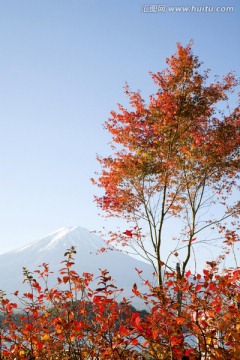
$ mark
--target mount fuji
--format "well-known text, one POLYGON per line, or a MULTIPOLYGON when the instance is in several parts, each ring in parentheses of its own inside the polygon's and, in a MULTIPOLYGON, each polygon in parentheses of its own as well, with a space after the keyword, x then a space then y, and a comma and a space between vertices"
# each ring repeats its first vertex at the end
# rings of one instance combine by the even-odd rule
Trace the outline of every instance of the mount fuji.
MULTIPOLYGON (((144 279, 153 280, 153 270, 151 266, 128 255, 116 250, 107 251, 102 253, 96 252, 103 247, 106 247, 105 243, 100 237, 81 227, 78 226, 74 227, 68 227, 62 228, 48 235, 43 238, 18 249, 0 255, 0 289, 4 291, 10 297, 15 290, 26 291, 26 286, 23 282, 22 268, 25 267, 30 271, 38 269, 41 264, 45 263, 49 264, 50 270, 55 274, 50 274, 49 281, 49 286, 53 286, 57 284, 58 270, 64 266, 60 262, 64 260, 64 254, 66 250, 74 246, 77 252, 74 257, 75 261, 75 270, 80 275, 84 272, 88 272, 94 274, 95 278, 100 275, 99 269, 107 269, 112 277, 115 281, 115 285, 119 288, 124 288, 123 296, 129 297, 133 294, 131 290, 134 283, 141 287, 141 280, 137 273, 136 268, 142 270, 142 275, 144 279)), ((94 284, 97 284, 97 278, 94 284)))

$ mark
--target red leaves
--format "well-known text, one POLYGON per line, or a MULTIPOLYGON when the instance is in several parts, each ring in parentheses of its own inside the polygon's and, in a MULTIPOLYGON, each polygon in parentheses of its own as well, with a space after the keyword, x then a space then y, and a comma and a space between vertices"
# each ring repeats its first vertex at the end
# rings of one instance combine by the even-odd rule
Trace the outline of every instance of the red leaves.
POLYGON ((137 339, 132 339, 131 342, 131 344, 135 346, 139 344, 137 343, 139 343, 137 339))
POLYGON ((139 328, 143 329, 142 328, 140 325, 140 323, 141 319, 139 313, 133 313, 131 319, 131 324, 136 327, 139 328))
POLYGON ((93 299, 93 303, 96 303, 97 304, 101 302, 102 301, 102 297, 103 296, 95 295, 93 299))
POLYGON ((134 284, 132 290, 132 291, 136 296, 140 295, 140 291, 139 293, 138 288, 136 284, 134 284))
POLYGON ((0 352, 2 352, 2 355, 7 357, 8 356, 11 354, 10 352, 4 349, 0 352))
POLYGON ((37 348, 38 350, 42 350, 43 346, 43 343, 39 342, 37 342, 37 348))
POLYGON ((201 284, 197 284, 196 288, 195 289, 196 292, 198 292, 201 288, 202 287, 201 284))
POLYGON ((170 338, 171 344, 171 346, 175 347, 174 346, 182 344, 183 340, 183 336, 182 333, 179 337, 179 335, 175 335, 170 338))
POLYGON ((30 331, 33 329, 33 324, 32 323, 28 323, 27 325, 26 323, 26 329, 30 331))
POLYGON ((129 237, 133 237, 132 231, 130 230, 126 230, 124 233, 125 235, 129 237))
POLYGON ((185 239, 187 240, 182 240, 182 242, 186 242, 191 243, 197 240, 196 236, 195 238, 185 239))
POLYGON ((68 281, 69 283, 70 277, 69 276, 63 276, 62 281, 66 284, 68 281))
POLYGON ((129 334, 129 329, 125 326, 121 325, 119 328, 119 332, 122 337, 123 337, 129 334))
POLYGON ((215 310, 218 314, 221 310, 221 306, 220 305, 215 307, 215 310))
POLYGON ((6 310, 9 311, 13 310, 12 309, 12 308, 11 304, 7 304, 6 306, 6 310))
POLYGON ((194 353, 194 349, 192 348, 191 348, 187 350, 186 349, 185 356, 189 356, 193 351, 194 353))
MULTIPOLYGON (((12 303, 8 302, 6 306, 7 307, 5 307, 8 312, 12 312, 13 309, 18 307, 16 303, 12 303)), ((4 300, 2 300, 2 302, 3 304, 4 300)))
MULTIPOLYGON (((185 277, 176 279, 176 272, 168 272, 166 282, 162 284, 162 288, 158 286, 154 287, 146 279, 147 287, 142 293, 136 284, 133 285, 133 294, 144 301, 148 311, 143 312, 137 311, 129 305, 130 301, 125 298, 119 304, 117 296, 119 292, 112 283, 112 279, 106 269, 100 272, 98 288, 93 290, 89 286, 92 276, 87 273, 80 276, 76 273, 71 276, 70 267, 66 265, 61 271, 69 279, 65 279, 69 285, 70 290, 66 290, 56 287, 42 292, 37 285, 28 292, 21 299, 24 304, 23 310, 19 318, 13 311, 18 305, 4 298, 1 299, 1 314, 3 321, 1 336, 3 346, 2 353, 7 360, 26 358, 26 349, 32 349, 32 356, 39 358, 57 358, 61 353, 61 358, 65 360, 64 353, 68 347, 67 357, 74 356, 85 358, 91 354, 92 358, 99 357, 99 359, 114 358, 135 358, 145 351, 154 359, 173 357, 180 360, 184 355, 194 359, 199 358, 199 353, 203 353, 210 358, 226 358, 223 347, 227 348, 228 354, 234 359, 239 350, 239 312, 238 305, 240 301, 239 280, 239 269, 229 270, 219 273, 216 263, 211 262, 208 269, 204 269, 204 281, 199 273, 191 277, 191 271, 186 272, 185 277), (76 296, 75 289, 81 283, 80 292, 76 296), (221 330, 221 344, 217 337, 221 330), (79 353, 79 341, 81 341, 81 348, 79 353)), ((141 270, 136 269, 140 274, 141 270)))
POLYGON ((142 273, 142 270, 140 270, 136 268, 135 269, 139 275, 142 273))
POLYGON ((33 294, 29 292, 28 292, 24 294, 25 297, 31 299, 32 301, 33 297, 33 294))

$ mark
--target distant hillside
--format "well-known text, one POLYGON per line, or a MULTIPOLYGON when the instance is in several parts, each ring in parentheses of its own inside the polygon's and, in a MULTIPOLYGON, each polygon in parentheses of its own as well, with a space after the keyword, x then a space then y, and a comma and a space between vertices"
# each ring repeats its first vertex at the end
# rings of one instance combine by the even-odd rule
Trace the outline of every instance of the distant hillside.
MULTIPOLYGON (((102 253, 96 251, 105 246, 104 240, 91 233, 86 229, 77 226, 75 227, 66 227, 48 235, 23 247, 7 253, 0 255, 0 289, 4 291, 9 295, 18 289, 21 292, 26 291, 26 286, 22 284, 23 278, 22 271, 22 267, 26 267, 29 271, 34 271, 44 262, 50 264, 50 270, 56 274, 61 267, 60 263, 64 258, 64 253, 73 245, 76 249, 77 253, 75 256, 75 269, 80 275, 84 272, 94 273, 95 277, 99 276, 99 269, 107 269, 112 277, 116 280, 115 285, 120 288, 124 288, 124 296, 130 297, 132 294, 132 286, 135 282, 141 287, 141 282, 135 268, 143 270, 142 277, 151 280, 153 271, 151 266, 130 256, 118 251, 113 250, 102 253)), ((49 285, 53 287, 57 283, 55 275, 51 276, 49 285)))

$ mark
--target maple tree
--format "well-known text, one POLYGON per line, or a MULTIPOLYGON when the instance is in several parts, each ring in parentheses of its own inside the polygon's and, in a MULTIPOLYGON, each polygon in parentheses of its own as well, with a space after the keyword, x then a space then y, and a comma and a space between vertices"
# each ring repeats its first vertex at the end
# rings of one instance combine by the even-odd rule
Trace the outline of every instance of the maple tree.
POLYGON ((239 178, 240 110, 239 103, 231 112, 228 105, 229 97, 237 87, 238 81, 233 73, 229 73, 221 80, 216 79, 211 83, 209 70, 203 71, 198 58, 192 53, 192 42, 185 47, 178 43, 176 54, 167 60, 167 69, 151 75, 158 88, 155 95, 151 95, 148 103, 144 100, 140 92, 132 92, 127 84, 125 91, 129 101, 129 108, 118 105, 119 111, 112 111, 110 119, 105 123, 106 128, 112 136, 112 144, 113 153, 107 157, 97 157, 103 169, 92 182, 105 191, 103 195, 96 197, 97 205, 109 216, 114 216, 126 220, 128 229, 117 233, 111 233, 111 240, 129 246, 153 265, 160 285, 164 283, 164 272, 173 262, 168 261, 174 257, 175 262, 180 264, 178 275, 183 278, 196 243, 204 241, 206 229, 220 231, 223 239, 233 246, 238 239, 236 231, 238 230, 239 201, 234 203, 232 199, 233 188, 239 188, 239 178), (167 257, 163 252, 164 247, 171 239, 175 239, 174 245, 167 257), (216 203, 217 209, 211 211, 216 215, 206 216, 206 209, 213 208, 216 203), (232 221, 231 228, 227 227, 227 219, 232 221), (167 221, 171 218, 171 232, 167 221), (226 233, 230 234, 226 241, 226 233))
POLYGON ((123 298, 120 303, 116 300, 122 290, 116 288, 107 270, 101 270, 97 289, 92 289, 93 276, 87 272, 80 276, 73 268, 75 251, 73 247, 66 252, 63 267, 59 272, 58 285, 52 288, 48 288, 48 277, 53 276, 46 263, 34 274, 25 269, 24 276, 30 290, 22 295, 16 290, 17 302, 11 301, 2 294, 0 300, 0 359, 12 360, 17 359, 30 360, 68 360, 78 359, 83 360, 121 359, 125 360, 144 359, 153 360, 157 359, 174 360, 187 358, 191 360, 210 359, 240 359, 240 319, 239 315, 240 297, 240 269, 219 271, 219 262, 208 262, 208 266, 203 273, 192 276, 189 270, 182 279, 177 279, 175 271, 167 273, 163 287, 154 287, 146 280, 147 291, 140 292, 136 285, 132 286, 133 295, 143 300, 148 309, 143 316, 130 306, 130 300, 123 298), (182 290, 182 312, 178 312, 178 291, 182 290), (161 294, 162 290, 165 294, 164 303, 161 294))

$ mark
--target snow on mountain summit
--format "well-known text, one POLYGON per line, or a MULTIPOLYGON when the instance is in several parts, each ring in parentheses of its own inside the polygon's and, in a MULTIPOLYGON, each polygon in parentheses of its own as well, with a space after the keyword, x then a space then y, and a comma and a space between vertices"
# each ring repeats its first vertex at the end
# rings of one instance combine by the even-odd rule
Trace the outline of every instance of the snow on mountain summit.
POLYGON ((82 250, 83 249, 88 252, 95 251, 95 252, 99 249, 104 245, 104 241, 88 230, 79 226, 72 227, 64 227, 57 230, 51 233, 44 237, 18 249, 14 250, 14 252, 20 252, 24 251, 28 249, 35 250, 36 252, 47 251, 56 248, 64 248, 64 250, 73 246, 82 250))

